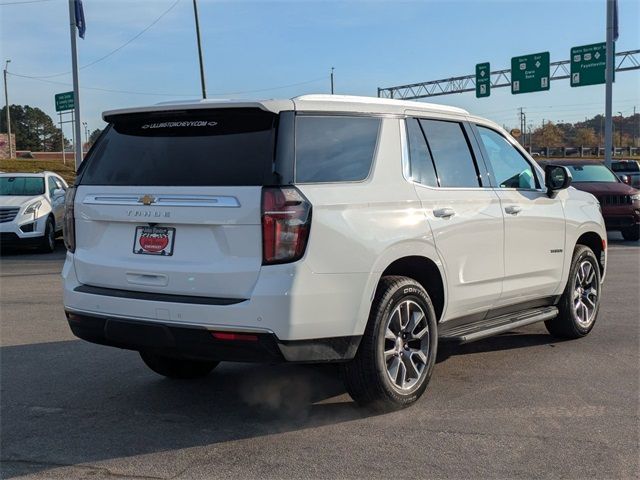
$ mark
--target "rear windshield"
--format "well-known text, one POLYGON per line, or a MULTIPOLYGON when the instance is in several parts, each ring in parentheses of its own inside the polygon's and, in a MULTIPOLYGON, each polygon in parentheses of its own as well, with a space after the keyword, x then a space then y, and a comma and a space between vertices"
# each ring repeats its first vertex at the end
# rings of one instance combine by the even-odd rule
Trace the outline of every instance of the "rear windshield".
POLYGON ((40 177, 28 177, 12 176, 8 177, 0 177, 0 195, 7 196, 32 196, 44 194, 45 189, 44 178, 40 177))
POLYGON ((618 182, 617 178, 605 165, 592 165, 586 164, 584 165, 573 165, 568 167, 571 173, 574 182, 618 182))
POLYGON ((636 172, 640 171, 640 165, 635 162, 612 162, 612 170, 615 172, 622 172, 626 171, 631 172, 636 172))
POLYGON ((261 185, 272 175, 277 115, 257 109, 219 109, 215 110, 199 110, 123 115, 110 119, 110 125, 92 149, 84 163, 80 183, 90 185, 183 186, 216 186, 261 185))

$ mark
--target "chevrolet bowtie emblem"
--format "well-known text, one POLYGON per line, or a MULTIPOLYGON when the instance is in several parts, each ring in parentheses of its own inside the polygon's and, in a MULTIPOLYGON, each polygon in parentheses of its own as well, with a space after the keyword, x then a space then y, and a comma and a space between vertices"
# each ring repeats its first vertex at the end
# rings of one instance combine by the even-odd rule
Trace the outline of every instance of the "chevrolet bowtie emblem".
POLYGON ((150 205, 156 202, 156 198, 154 196, 147 194, 146 194, 138 199, 138 203, 142 203, 144 205, 150 205))

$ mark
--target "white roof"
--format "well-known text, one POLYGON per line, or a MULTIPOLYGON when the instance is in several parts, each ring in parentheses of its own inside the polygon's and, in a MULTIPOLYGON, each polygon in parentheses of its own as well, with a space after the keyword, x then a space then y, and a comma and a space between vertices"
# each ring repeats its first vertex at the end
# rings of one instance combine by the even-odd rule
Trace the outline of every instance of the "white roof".
POLYGON ((114 115, 130 113, 156 112, 189 109, 228 108, 258 108, 276 113, 288 110, 307 111, 369 113, 404 114, 408 112, 418 112, 469 116, 468 112, 460 108, 428 103, 371 97, 317 94, 295 97, 291 99, 273 100, 252 100, 214 99, 168 102, 155 105, 107 111, 103 113, 103 119, 114 115))

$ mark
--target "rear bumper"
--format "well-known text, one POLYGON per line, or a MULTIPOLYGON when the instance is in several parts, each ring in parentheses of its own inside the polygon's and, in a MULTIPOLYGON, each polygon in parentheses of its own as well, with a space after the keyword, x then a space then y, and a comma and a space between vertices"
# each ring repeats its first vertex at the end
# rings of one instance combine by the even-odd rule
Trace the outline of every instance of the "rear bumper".
POLYGON ((247 362, 296 362, 311 363, 347 361, 354 357, 361 337, 356 336, 294 341, 281 341, 272 332, 243 330, 239 339, 233 339, 229 332, 223 332, 202 326, 190 325, 181 325, 159 322, 151 322, 86 314, 66 310, 69 325, 74 335, 89 342, 131 350, 146 351, 172 356, 178 356, 195 359, 206 360, 247 362), (222 338, 216 338, 215 334, 221 334, 222 338))
POLYGON ((126 319, 137 321, 181 325, 198 325, 208 329, 235 332, 246 331, 271 332, 281 341, 299 341, 323 338, 348 337, 362 335, 370 306, 371 291, 367 285, 369 275, 357 273, 333 274, 315 274, 301 262, 263 267, 249 298, 222 298, 189 296, 161 288, 145 288, 134 285, 128 286, 123 274, 123 290, 112 289, 107 285, 84 285, 76 277, 73 254, 68 253, 62 272, 64 283, 63 297, 66 310, 90 315, 126 319))

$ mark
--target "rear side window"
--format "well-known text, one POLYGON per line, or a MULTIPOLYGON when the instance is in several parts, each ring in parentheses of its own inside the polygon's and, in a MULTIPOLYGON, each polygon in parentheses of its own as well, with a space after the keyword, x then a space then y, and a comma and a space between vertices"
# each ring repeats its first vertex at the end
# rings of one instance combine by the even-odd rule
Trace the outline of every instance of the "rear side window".
POLYGON ((437 176, 434 167, 433 161, 426 141, 418 120, 414 118, 408 118, 406 121, 410 160, 410 176, 412 180, 423 185, 437 187, 437 176))
POLYGON ((372 117, 322 116, 299 115, 296 120, 295 135, 295 182, 306 183, 339 182, 362 181, 368 177, 372 164, 378 137, 381 119, 372 117))
POLYGON ((462 124, 456 122, 420 119, 420 123, 425 134, 430 151, 433 158, 439 181, 441 187, 479 187, 478 172, 462 124))
POLYGON ((85 161, 80 183, 93 185, 182 186, 209 186, 262 185, 272 175, 277 115, 257 109, 219 109, 215 110, 196 110, 125 115, 113 117, 107 131, 98 141, 85 161))

